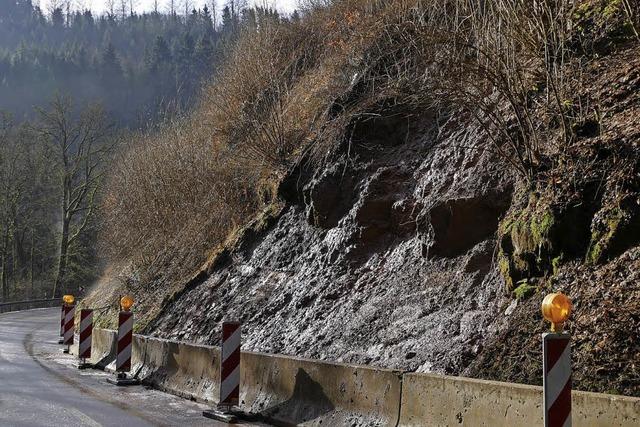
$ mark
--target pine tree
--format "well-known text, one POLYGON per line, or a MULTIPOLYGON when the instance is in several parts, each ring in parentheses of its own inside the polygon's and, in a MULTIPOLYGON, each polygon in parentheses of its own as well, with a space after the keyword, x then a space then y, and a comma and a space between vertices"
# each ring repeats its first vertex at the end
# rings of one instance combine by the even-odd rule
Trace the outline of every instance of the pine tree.
POLYGON ((65 19, 64 14, 62 8, 58 7, 52 11, 51 21, 52 20, 53 27, 56 29, 61 29, 63 28, 65 23, 65 19))
POLYGON ((197 71, 197 75, 206 77, 211 74, 211 68, 214 62, 215 58, 215 50, 213 45, 209 37, 203 36, 198 41, 196 45, 194 54, 196 63, 197 71))

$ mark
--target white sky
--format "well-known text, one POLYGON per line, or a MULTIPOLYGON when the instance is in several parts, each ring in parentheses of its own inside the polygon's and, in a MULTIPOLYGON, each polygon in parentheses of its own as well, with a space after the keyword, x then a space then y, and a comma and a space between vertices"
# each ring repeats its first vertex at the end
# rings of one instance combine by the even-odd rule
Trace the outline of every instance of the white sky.
MULTIPOLYGON (((272 6, 276 6, 278 10, 287 13, 292 12, 296 7, 298 0, 249 0, 250 3, 261 5, 267 4, 272 6)), ((108 0, 72 0, 72 4, 82 8, 89 7, 94 13, 101 14, 105 12, 108 0)), ((154 0, 134 0, 134 10, 139 13, 153 10, 154 0)), ((40 0, 40 4, 44 12, 48 12, 50 3, 61 3, 61 0, 40 0)), ((210 8, 211 0, 189 0, 196 9, 203 7, 206 1, 210 8)), ((166 11, 169 0, 158 0, 159 7, 162 11, 166 11)), ((178 10, 180 10, 184 0, 174 0, 178 10)), ((218 7, 221 9, 226 0, 217 0, 218 7)), ((119 0, 115 0, 116 5, 121 2, 119 0)), ((32 3, 37 5, 37 0, 32 3)))

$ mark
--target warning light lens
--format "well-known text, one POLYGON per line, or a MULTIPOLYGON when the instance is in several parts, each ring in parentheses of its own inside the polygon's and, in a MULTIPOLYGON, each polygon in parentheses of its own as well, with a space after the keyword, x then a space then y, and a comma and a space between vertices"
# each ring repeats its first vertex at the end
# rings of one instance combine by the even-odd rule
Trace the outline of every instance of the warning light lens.
POLYGON ((134 299, 127 295, 123 297, 122 297, 120 301, 121 309, 128 312, 134 303, 134 299))
POLYGON ((64 295, 63 298, 63 300, 65 303, 70 305, 74 303, 75 299, 73 295, 64 295))
POLYGON ((543 299, 542 306, 542 313, 545 319, 552 323, 555 328, 555 325, 561 326, 568 318, 571 314, 572 306, 571 300, 565 295, 561 293, 553 293, 548 295, 543 299))

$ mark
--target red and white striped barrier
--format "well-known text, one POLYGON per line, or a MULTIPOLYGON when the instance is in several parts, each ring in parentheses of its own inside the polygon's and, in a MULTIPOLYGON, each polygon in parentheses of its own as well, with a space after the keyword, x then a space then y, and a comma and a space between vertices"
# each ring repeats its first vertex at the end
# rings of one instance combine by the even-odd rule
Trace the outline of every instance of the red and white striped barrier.
POLYGON ((60 340, 59 338, 58 344, 63 344, 64 342, 64 335, 65 319, 67 308, 67 307, 66 303, 63 303, 61 307, 60 328, 60 334, 59 332, 60 340))
POLYGON ((92 338, 93 316, 93 310, 89 309, 82 309, 80 313, 79 343, 78 358, 83 359, 83 363, 91 357, 92 338))
POLYGON ((128 378, 127 374, 131 369, 132 346, 133 338, 133 324, 134 320, 133 313, 127 310, 130 305, 126 308, 122 304, 123 310, 119 312, 118 321, 117 349, 116 362, 116 376, 114 379, 108 378, 107 382, 120 386, 138 385, 140 382, 136 377, 128 378))
POLYGON ((63 303, 61 307, 60 329, 60 337, 63 337, 64 335, 64 327, 65 321, 64 323, 66 313, 66 309, 67 307, 65 303, 63 303))
POLYGON ((565 333, 545 333, 543 336, 543 362, 544 426, 547 427, 571 427, 571 376, 570 343, 570 335, 565 333))
POLYGON ((75 306, 71 305, 66 307, 65 315, 64 328, 63 344, 67 346, 67 349, 64 350, 65 354, 69 352, 69 348, 74 342, 74 332, 75 310, 75 306))
POLYGON ((239 405, 240 367, 241 322, 223 322, 222 329, 222 342, 220 371, 220 399, 216 409, 203 411, 203 416, 228 423, 235 423, 238 416, 241 416, 241 411, 232 408, 239 405))
POLYGON ((133 313, 128 311, 120 311, 119 315, 118 330, 118 335, 116 365, 116 372, 125 373, 130 371, 131 367, 132 337, 133 321, 133 313))
POLYGON ((238 405, 239 401, 240 367, 241 324, 237 322, 224 322, 222 334, 222 351, 221 374, 220 399, 218 406, 220 408, 230 408, 238 405))

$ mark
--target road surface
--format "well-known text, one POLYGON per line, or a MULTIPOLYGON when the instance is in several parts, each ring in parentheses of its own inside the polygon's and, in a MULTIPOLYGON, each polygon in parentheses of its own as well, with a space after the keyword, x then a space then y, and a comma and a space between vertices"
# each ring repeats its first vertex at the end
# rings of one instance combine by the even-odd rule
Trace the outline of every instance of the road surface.
POLYGON ((141 386, 119 387, 106 383, 106 378, 113 374, 95 370, 79 371, 74 364, 76 360, 74 356, 61 354, 61 346, 57 344, 59 323, 59 308, 0 314, 0 426, 133 426, 225 426, 226 424, 204 418, 201 411, 208 406, 180 398, 141 386))

